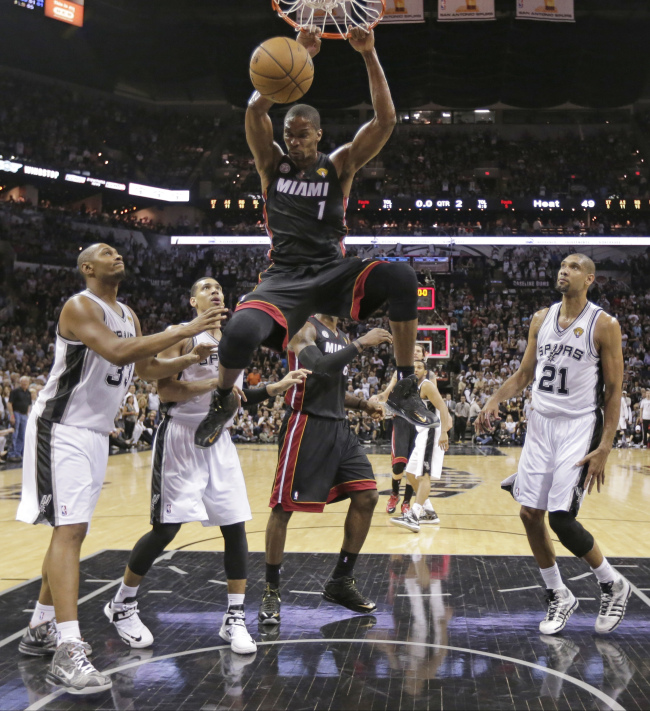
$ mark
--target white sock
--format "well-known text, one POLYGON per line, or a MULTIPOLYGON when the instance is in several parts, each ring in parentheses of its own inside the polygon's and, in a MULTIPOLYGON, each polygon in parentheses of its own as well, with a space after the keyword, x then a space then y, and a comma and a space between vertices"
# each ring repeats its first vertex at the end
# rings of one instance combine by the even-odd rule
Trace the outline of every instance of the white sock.
POLYGON ((599 583, 604 583, 613 582, 619 578, 619 574, 609 563, 605 557, 602 564, 597 568, 591 568, 599 583))
POLYGON ((562 580, 560 572, 557 563, 553 566, 545 569, 539 569, 544 580, 545 588, 555 590, 564 588, 565 586, 562 580))
POLYGON ((425 511, 429 511, 433 512, 435 510, 434 509, 429 498, 428 500, 428 497, 423 506, 423 507, 425 511))
POLYGON ((228 593, 228 607, 229 611, 233 606, 240 606, 242 609, 244 606, 245 594, 240 594, 228 593))
POLYGON ((44 605, 38 602, 37 603, 29 624, 33 628, 45 622, 49 622, 55 618, 55 613, 54 606, 44 605))
POLYGON ((139 585, 134 587, 126 586, 123 581, 122 581, 116 595, 115 596, 114 601, 118 603, 123 603, 128 598, 134 598, 137 596, 137 592, 139 588, 139 585))
POLYGON ((411 509, 416 517, 418 519, 421 515, 423 510, 423 506, 419 504, 417 502, 412 505, 411 509))
POLYGON ((60 623, 56 622, 57 632, 57 647, 64 643, 74 640, 80 640, 81 638, 80 630, 78 621, 69 621, 60 623))

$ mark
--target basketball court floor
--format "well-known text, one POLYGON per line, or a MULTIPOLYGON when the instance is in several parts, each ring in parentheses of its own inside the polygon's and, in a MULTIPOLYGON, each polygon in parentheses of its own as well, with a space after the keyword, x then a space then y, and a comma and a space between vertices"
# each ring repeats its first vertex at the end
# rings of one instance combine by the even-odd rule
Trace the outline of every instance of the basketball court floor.
POLYGON ((141 614, 156 638, 150 650, 130 650, 116 635, 101 610, 117 586, 133 544, 148 528, 148 452, 110 457, 105 487, 83 551, 79 615, 82 632, 94 648, 93 663, 113 678, 113 690, 96 696, 74 697, 57 691, 45 681, 46 660, 20 656, 16 647, 38 595, 40 564, 49 539, 48 529, 13 522, 20 489, 20 469, 0 472, 0 709, 178 709, 210 711, 225 709, 384 709, 650 709, 650 459, 646 450, 617 450, 610 455, 604 492, 586 497, 580 517, 610 559, 634 586, 625 621, 611 636, 595 636, 593 626, 598 609, 599 590, 593 575, 556 542, 560 570, 581 603, 561 636, 541 636, 537 626, 544 613, 542 582, 518 518, 518 505, 498 487, 501 480, 516 470, 520 449, 452 448, 432 497, 442 523, 415 534, 389 525, 385 506, 390 487, 390 457, 379 450, 370 455, 381 494, 371 531, 355 572, 359 585, 379 604, 374 615, 358 615, 321 599, 319 592, 337 560, 347 503, 332 504, 323 515, 295 514, 290 523, 282 586, 282 625, 272 633, 258 627, 256 615, 264 578, 264 534, 276 452, 275 446, 239 446, 254 518, 247 524, 250 558, 246 621, 259 646, 256 655, 237 656, 219 639, 218 628, 227 603, 220 530, 187 524, 144 581, 139 597, 141 614))

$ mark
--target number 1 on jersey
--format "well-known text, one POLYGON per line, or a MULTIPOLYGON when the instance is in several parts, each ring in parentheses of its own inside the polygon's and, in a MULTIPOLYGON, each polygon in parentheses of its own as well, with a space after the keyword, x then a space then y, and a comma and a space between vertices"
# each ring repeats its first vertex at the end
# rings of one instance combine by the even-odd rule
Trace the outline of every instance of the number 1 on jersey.
POLYGON ((318 206, 319 204, 318 218, 316 219, 321 220, 323 219, 323 218, 326 202, 324 199, 323 201, 319 201, 318 206))

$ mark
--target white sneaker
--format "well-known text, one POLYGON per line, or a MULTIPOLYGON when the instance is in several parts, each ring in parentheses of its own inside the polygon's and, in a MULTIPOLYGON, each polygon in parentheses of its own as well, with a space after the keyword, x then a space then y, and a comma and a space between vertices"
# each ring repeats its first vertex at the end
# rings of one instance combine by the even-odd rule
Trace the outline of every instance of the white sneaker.
POLYGON ((542 634, 549 635, 556 634, 562 630, 575 610, 579 605, 578 601, 570 590, 565 587, 557 590, 547 589, 546 594, 546 601, 548 606, 546 618, 539 625, 539 629, 542 634))
POLYGON ((115 627, 119 635, 126 644, 133 648, 144 648, 150 646, 154 640, 153 636, 149 629, 143 624, 138 615, 138 605, 137 601, 120 603, 110 600, 104 608, 104 612, 109 620, 115 627))
POLYGON ((627 602, 631 593, 631 587, 628 581, 624 577, 620 576, 617 580, 609 583, 601 583, 601 601, 600 610, 595 625, 595 631, 601 634, 606 634, 612 632, 621 622, 625 614, 627 602))
POLYGON ((99 693, 112 688, 112 681, 109 677, 97 671, 87 658, 84 647, 80 640, 75 639, 60 644, 57 648, 53 658, 51 667, 46 676, 47 680, 56 685, 65 689, 68 693, 81 695, 99 693))
POLYGON ((417 534, 420 530, 419 518, 410 509, 398 517, 392 517, 389 519, 390 523, 396 526, 405 528, 417 534))
POLYGON ((231 645, 231 650, 238 654, 251 654, 257 651, 257 646, 246 628, 245 617, 244 612, 228 612, 224 614, 222 625, 219 632, 220 637, 231 645))

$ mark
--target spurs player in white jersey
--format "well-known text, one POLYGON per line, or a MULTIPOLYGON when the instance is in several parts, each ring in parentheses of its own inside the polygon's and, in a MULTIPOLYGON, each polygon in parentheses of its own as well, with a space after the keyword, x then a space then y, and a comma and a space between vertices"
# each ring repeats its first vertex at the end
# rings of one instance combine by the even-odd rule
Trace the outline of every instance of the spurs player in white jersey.
POLYGON ((529 419, 527 436, 516 473, 501 484, 522 505, 520 513, 532 551, 540 567, 547 591, 547 616, 540 624, 540 632, 553 635, 563 629, 579 602, 562 582, 545 518, 547 510, 550 526, 567 549, 590 565, 601 587, 601 604, 595 627, 597 633, 610 633, 622 621, 631 589, 629 584, 605 559, 592 536, 576 519, 585 491, 591 492, 596 483, 599 492, 605 480, 605 463, 611 450, 618 423, 624 370, 620 327, 617 320, 587 300, 587 292, 595 277, 595 265, 588 256, 572 253, 561 263, 556 288, 562 295, 562 301, 536 313, 531 322, 527 348, 519 368, 486 403, 477 420, 477 430, 491 429, 500 402, 519 395, 532 382, 532 410, 529 419))
POLYGON ((439 524, 439 519, 430 501, 431 479, 440 479, 441 475, 444 455, 449 446, 448 430, 452 427, 453 422, 446 406, 439 392, 435 379, 429 379, 425 361, 415 360, 415 369, 419 393, 429 409, 437 409, 440 419, 440 427, 436 428, 416 427, 416 436, 414 445, 405 468, 405 474, 415 493, 416 502, 400 516, 389 519, 392 524, 409 530, 415 533, 419 532, 421 524, 439 524))
POLYGON ((77 615, 80 550, 102 487, 108 456, 108 436, 135 369, 140 377, 151 379, 170 376, 203 357, 210 350, 203 347, 181 358, 162 360, 154 356, 178 341, 217 325, 224 316, 225 309, 215 307, 191 323, 173 331, 142 337, 138 320, 131 309, 117 301, 118 287, 125 274, 124 262, 117 250, 106 244, 95 244, 82 251, 78 259, 78 267, 86 282, 86 290, 70 298, 64 305, 58 322, 54 363, 48 384, 41 392, 28 421, 25 446, 22 495, 16 519, 29 523, 44 523, 53 527, 51 542, 43 562, 41 591, 31 622, 19 645, 20 652, 35 656, 54 655, 48 679, 75 694, 95 693, 111 687, 110 678, 96 671, 86 658, 91 648, 81 639, 77 615))
MULTIPOLYGON (((106 604, 104 611, 125 643, 134 648, 148 647, 153 643, 153 635, 140 619, 136 597, 140 583, 157 558, 175 537, 183 523, 199 521, 205 526, 220 526, 224 539, 224 565, 227 581, 228 605, 219 633, 235 653, 248 654, 256 651, 256 644, 246 629, 244 609, 248 549, 244 522, 252 518, 243 475, 236 449, 226 428, 210 448, 198 448, 194 442, 195 431, 208 412, 212 391, 216 388, 219 362, 217 349, 221 336, 221 328, 217 327, 177 343, 162 353, 160 357, 175 358, 195 348, 197 343, 206 344, 211 351, 203 361, 187 368, 176 378, 162 379, 157 383, 161 401, 167 404, 167 412, 157 432, 152 455, 151 530, 136 543, 129 559, 122 583, 114 598, 106 604)), ((197 280, 191 289, 190 304, 200 315, 212 308, 223 306, 222 288, 215 279, 208 277, 197 280)), ((238 391, 247 403, 254 404, 284 392, 305 378, 309 371, 292 371, 279 382, 253 389, 241 389, 242 378, 237 382, 238 391)))

